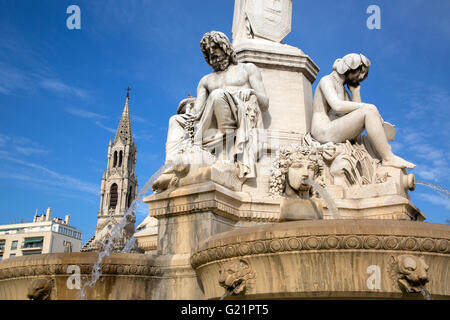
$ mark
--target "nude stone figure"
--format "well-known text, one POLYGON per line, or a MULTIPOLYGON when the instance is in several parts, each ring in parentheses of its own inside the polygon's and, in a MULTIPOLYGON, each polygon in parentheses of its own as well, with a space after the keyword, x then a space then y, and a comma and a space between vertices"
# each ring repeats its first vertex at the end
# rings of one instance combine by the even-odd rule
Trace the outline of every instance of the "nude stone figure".
POLYGON ((389 166, 399 168, 414 168, 415 165, 393 154, 388 140, 392 140, 395 133, 393 126, 383 121, 375 105, 361 102, 360 83, 367 78, 370 65, 370 60, 361 54, 351 53, 340 59, 336 60, 333 66, 333 72, 321 79, 316 89, 313 104, 313 114, 311 132, 312 137, 322 143, 341 143, 347 140, 354 141, 365 129, 370 142, 381 158, 383 166, 389 166), (345 84, 351 93, 351 97, 346 89, 345 84))
POLYGON ((225 34, 216 31, 212 31, 205 34, 201 41, 201 49, 206 61, 215 71, 203 77, 198 84, 196 101, 194 107, 194 112, 199 120, 196 124, 194 140, 194 144, 206 146, 222 141, 225 137, 230 135, 234 137, 234 143, 229 144, 232 150, 227 150, 228 158, 235 160, 239 167, 239 177, 254 177, 255 151, 249 138, 250 130, 258 126, 257 122, 258 114, 268 109, 269 100, 266 94, 259 69, 253 63, 238 63, 236 55, 232 46, 225 34))
MULTIPOLYGON (((200 81, 197 88, 197 98, 189 100, 191 107, 172 117, 169 122, 169 129, 166 146, 166 162, 177 162, 179 151, 191 139, 192 145, 207 151, 221 149, 225 143, 225 150, 222 154, 222 160, 236 164, 237 175, 240 179, 255 177, 255 165, 259 148, 257 131, 253 129, 262 128, 262 121, 261 112, 268 110, 269 102, 259 69, 253 63, 238 63, 235 51, 226 35, 217 31, 212 31, 204 35, 200 43, 202 52, 207 63, 213 68, 213 72, 204 76, 200 81), (190 139, 189 129, 193 135, 190 139)), ((156 180, 153 186, 153 190, 163 190, 168 188, 175 175, 174 169, 169 169, 156 180)))

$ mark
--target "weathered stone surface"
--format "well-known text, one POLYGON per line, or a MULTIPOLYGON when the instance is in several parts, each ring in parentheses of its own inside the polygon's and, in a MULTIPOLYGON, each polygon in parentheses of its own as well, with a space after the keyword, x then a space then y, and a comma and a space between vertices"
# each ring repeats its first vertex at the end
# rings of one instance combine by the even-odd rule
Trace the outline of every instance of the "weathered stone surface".
MULTIPOLYGON (((82 252, 78 253, 64 253, 37 255, 18 257, 0 262, 0 299, 17 300, 27 299, 29 284, 36 279, 46 278, 53 281, 51 300, 80 300, 80 291, 76 289, 68 289, 67 280, 74 274, 68 271, 68 266, 75 265, 81 268, 81 277, 91 276, 92 268, 98 259, 98 253, 92 252, 82 252)), ((153 255, 112 253, 110 257, 106 257, 101 267, 102 271, 102 279, 98 281, 94 287, 86 289, 86 299, 91 300, 133 300, 148 299, 154 296, 158 277, 162 275, 162 268, 156 263, 153 255)))
POLYGON ((291 29, 292 9, 292 0, 236 0, 233 23, 233 42, 239 42, 246 39, 261 38, 277 42, 281 42, 286 35, 290 33, 291 29))
POLYGON ((220 270, 227 263, 244 259, 250 268, 257 276, 253 285, 244 295, 233 297, 242 299, 313 298, 411 298, 424 299, 420 293, 405 295, 399 287, 396 279, 392 279, 392 261, 405 254, 417 256, 421 256, 429 267, 427 288, 434 299, 450 299, 450 279, 448 266, 450 262, 450 227, 445 225, 405 221, 357 220, 316 221, 300 221, 261 226, 233 231, 214 236, 200 244, 192 256, 191 262, 201 281, 207 299, 220 298, 224 293, 224 288, 219 285, 220 270))

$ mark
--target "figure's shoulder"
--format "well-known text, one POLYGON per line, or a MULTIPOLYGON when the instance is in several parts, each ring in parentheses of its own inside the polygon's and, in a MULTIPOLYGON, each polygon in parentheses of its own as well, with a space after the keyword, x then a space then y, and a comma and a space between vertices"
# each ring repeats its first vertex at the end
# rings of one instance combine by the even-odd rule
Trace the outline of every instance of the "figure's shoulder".
POLYGON ((320 80, 318 84, 318 86, 323 86, 321 85, 329 84, 332 80, 330 75, 327 75, 323 76, 320 80))
POLYGON ((208 82, 212 75, 212 73, 208 74, 207 74, 202 77, 199 83, 199 85, 201 85, 205 86, 208 82))
POLYGON ((247 72, 252 73, 259 72, 259 70, 257 66, 255 64, 251 63, 238 63, 238 65, 242 65, 242 66, 247 72))

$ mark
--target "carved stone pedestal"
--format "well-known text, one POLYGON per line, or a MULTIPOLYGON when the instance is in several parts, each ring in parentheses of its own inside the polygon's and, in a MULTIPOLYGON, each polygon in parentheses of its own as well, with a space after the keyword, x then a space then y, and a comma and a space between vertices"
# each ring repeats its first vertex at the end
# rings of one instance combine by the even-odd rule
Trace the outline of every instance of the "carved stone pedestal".
POLYGON ((226 299, 363 299, 450 299, 450 279, 448 266, 450 262, 450 226, 410 221, 354 220, 316 220, 290 222, 255 227, 220 234, 202 242, 192 256, 191 262, 199 277, 204 289, 206 299, 218 299, 228 290, 229 294, 226 299), (240 287, 231 287, 229 283, 238 283, 240 287))
MULTIPOLYGON (((255 202, 248 193, 233 191, 207 179, 203 182, 179 186, 180 187, 147 197, 143 201, 149 205, 149 214, 159 220, 158 249, 155 263, 161 270, 162 276, 158 284, 158 289, 152 299, 204 299, 203 291, 199 284, 195 273, 190 264, 189 260, 193 249, 202 241, 214 235, 239 228, 277 221, 279 216, 279 205, 277 201, 268 199, 263 202, 255 202)), ((190 183, 186 179, 183 184, 190 183)), ((192 178, 191 183, 197 182, 192 178)))
POLYGON ((264 127, 269 130, 268 136, 280 139, 280 144, 288 144, 299 140, 300 135, 307 133, 310 129, 312 114, 312 84, 315 80, 319 69, 309 56, 305 54, 298 48, 291 46, 261 39, 250 39, 234 44, 239 62, 253 63, 260 68, 269 100, 269 112, 263 112, 264 127))

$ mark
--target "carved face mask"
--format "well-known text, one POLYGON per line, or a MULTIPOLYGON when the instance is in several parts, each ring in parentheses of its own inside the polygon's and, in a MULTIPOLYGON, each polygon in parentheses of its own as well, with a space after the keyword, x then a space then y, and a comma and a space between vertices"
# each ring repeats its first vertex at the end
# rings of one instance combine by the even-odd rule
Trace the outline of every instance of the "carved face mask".
POLYGON ((310 184, 306 180, 313 180, 315 173, 315 167, 313 163, 307 160, 302 161, 294 164, 288 169, 288 182, 292 189, 300 191, 306 191, 310 189, 310 184))

